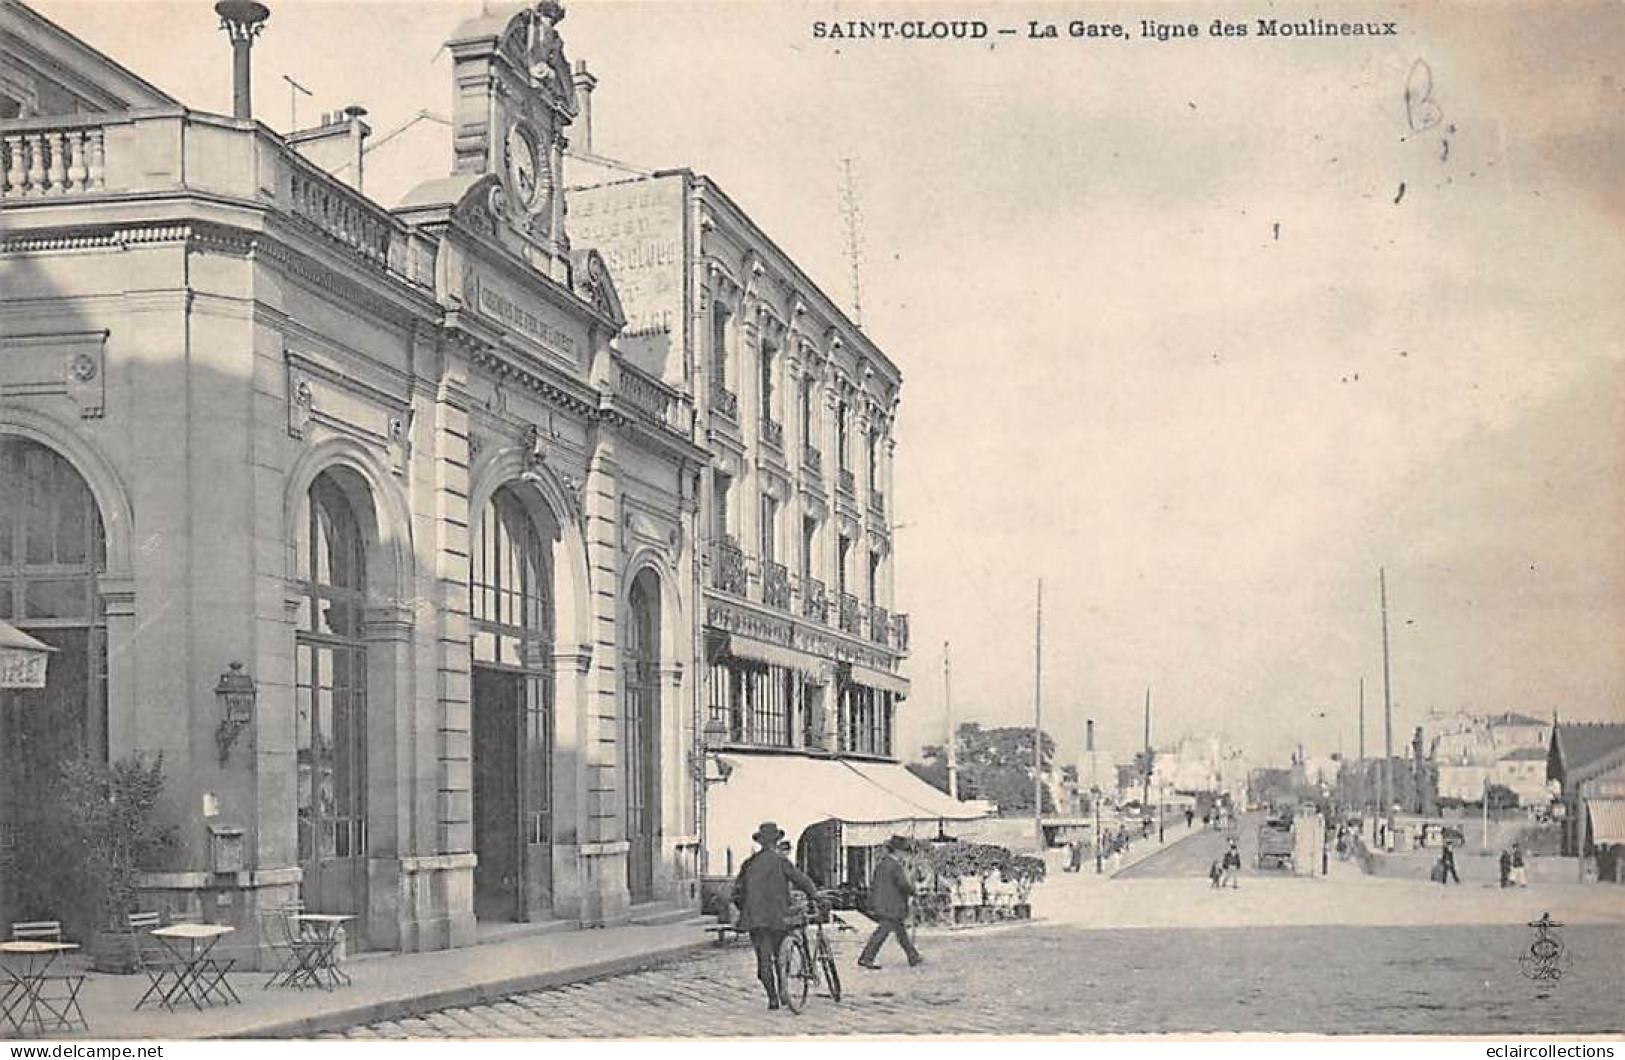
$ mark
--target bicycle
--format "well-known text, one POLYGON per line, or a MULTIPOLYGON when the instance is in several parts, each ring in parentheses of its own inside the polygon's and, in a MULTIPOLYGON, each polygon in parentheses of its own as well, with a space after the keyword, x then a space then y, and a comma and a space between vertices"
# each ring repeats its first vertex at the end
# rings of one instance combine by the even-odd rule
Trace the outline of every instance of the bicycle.
POLYGON ((827 996, 837 1004, 841 999, 841 984, 833 951, 823 926, 825 922, 833 923, 840 932, 856 930, 826 908, 799 917, 784 940, 776 963, 780 997, 791 1012, 799 1014, 804 1008, 815 980, 822 976, 827 988, 827 996), (808 923, 814 927, 809 939, 808 923))

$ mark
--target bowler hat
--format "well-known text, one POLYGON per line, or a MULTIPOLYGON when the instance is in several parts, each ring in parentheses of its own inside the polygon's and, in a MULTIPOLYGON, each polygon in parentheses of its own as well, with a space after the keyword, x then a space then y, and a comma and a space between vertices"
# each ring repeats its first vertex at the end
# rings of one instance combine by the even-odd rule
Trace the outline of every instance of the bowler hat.
POLYGON ((786 835, 775 822, 768 821, 761 824, 752 838, 764 847, 773 847, 786 835))

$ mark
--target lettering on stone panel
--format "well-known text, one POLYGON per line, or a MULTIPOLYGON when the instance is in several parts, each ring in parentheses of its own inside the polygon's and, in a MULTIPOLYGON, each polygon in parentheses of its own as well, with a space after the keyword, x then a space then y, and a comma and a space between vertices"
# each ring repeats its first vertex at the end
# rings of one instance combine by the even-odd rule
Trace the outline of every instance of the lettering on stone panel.
POLYGON ((81 418, 100 418, 105 412, 105 344, 110 332, 102 331, 6 336, 0 343, 0 398, 65 397, 75 405, 81 418))
POLYGON ((572 367, 580 364, 580 349, 574 337, 482 274, 470 269, 465 273, 464 292, 465 301, 481 315, 514 331, 567 361, 572 367))

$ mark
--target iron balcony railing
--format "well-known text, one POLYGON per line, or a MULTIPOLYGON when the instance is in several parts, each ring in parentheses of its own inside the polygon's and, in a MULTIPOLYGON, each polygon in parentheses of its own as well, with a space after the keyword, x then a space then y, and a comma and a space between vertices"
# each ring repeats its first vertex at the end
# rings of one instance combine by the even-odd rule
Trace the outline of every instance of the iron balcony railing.
POLYGON ((713 585, 716 589, 743 597, 747 590, 747 575, 744 551, 732 537, 724 537, 713 545, 713 585))
POLYGON ((862 605, 856 596, 848 593, 840 593, 839 598, 839 627, 843 632, 856 636, 861 636, 862 620, 862 605))
POLYGON ((738 398, 736 393, 719 383, 712 390, 712 400, 713 408, 720 414, 730 419, 737 421, 738 409, 738 398))
POLYGON ((788 611, 790 607, 790 586, 788 569, 784 564, 772 561, 763 561, 763 602, 770 607, 788 611))
POLYGON ((821 580, 813 578, 803 578, 801 583, 802 587, 802 617, 821 623, 827 622, 829 605, 827 588, 821 580))
POLYGON ((887 609, 874 605, 870 610, 870 639, 878 644, 890 646, 890 617, 887 609))

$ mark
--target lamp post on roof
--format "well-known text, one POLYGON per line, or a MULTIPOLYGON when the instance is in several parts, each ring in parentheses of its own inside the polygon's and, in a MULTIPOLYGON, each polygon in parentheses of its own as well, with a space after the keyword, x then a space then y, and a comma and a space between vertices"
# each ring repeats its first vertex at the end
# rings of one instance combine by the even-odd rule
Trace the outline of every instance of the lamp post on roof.
POLYGON ((240 119, 252 119, 250 53, 254 40, 263 29, 271 11, 257 0, 219 0, 213 8, 220 19, 220 28, 226 32, 233 48, 233 116, 240 119))

